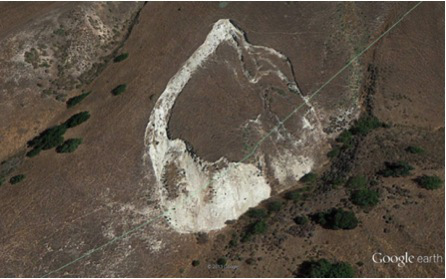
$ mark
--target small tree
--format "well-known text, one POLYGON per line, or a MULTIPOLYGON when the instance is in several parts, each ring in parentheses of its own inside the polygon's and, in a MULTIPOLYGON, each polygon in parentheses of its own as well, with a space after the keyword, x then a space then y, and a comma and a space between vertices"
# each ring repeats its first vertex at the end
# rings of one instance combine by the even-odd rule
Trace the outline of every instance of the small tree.
POLYGON ((59 153, 70 153, 75 151, 82 142, 82 139, 80 138, 72 138, 74 139, 69 139, 67 140, 61 145, 56 148, 56 152, 59 153))
POLYGON ((311 172, 304 175, 304 176, 300 178, 300 181, 306 184, 314 184, 317 180, 317 175, 314 173, 311 172))
POLYGON ((84 111, 76 114, 70 117, 65 123, 65 124, 68 128, 72 128, 81 124, 86 121, 90 118, 90 113, 86 111, 84 111))
POLYGON ((379 174, 383 175, 385 177, 396 177, 407 176, 411 174, 411 172, 414 168, 406 162, 400 161, 398 162, 385 162, 385 164, 386 168, 380 171, 379 174))
POLYGON ((200 261, 198 260, 193 260, 192 262, 192 266, 195 267, 199 266, 200 265, 200 261))
POLYGON ((10 184, 12 184, 13 185, 18 183, 25 179, 26 176, 24 174, 21 174, 14 176, 10 178, 10 184))
POLYGON ((271 212, 276 212, 280 211, 282 207, 282 203, 279 201, 273 201, 268 204, 268 211, 271 212))
POLYGON ((267 212, 263 209, 259 209, 251 208, 247 213, 248 216, 252 218, 257 218, 261 219, 266 217, 267 216, 267 212))
POLYGON ((443 182, 438 176, 434 176, 422 175, 424 176, 417 177, 415 180, 420 187, 430 190, 432 190, 440 188, 443 186, 443 182))
POLYGON ((123 53, 119 55, 114 58, 114 61, 115 63, 120 62, 126 59, 127 59, 128 55, 128 53, 123 53))
POLYGON ((57 146, 61 144, 64 140, 63 136, 67 129, 67 125, 61 124, 63 125, 58 125, 47 129, 34 138, 28 142, 28 146, 34 149, 27 153, 27 157, 33 157, 37 155, 41 150, 47 150, 57 146))
POLYGON ((285 196, 286 199, 288 200, 295 201, 295 202, 300 200, 301 198, 301 193, 299 191, 295 190, 296 191, 291 191, 286 193, 285 196))
POLYGON ((379 198, 380 196, 378 191, 373 190, 366 188, 361 188, 361 189, 354 191, 351 195, 351 201, 356 205, 364 207, 369 207, 377 205, 379 202, 379 198))
POLYGON ((112 94, 116 96, 121 94, 126 91, 126 89, 127 85, 125 84, 121 84, 119 85, 112 90, 112 94))
POLYGON ((216 263, 221 266, 226 266, 227 262, 226 258, 222 257, 223 258, 219 258, 216 263))
POLYGON ((350 129, 350 132, 354 135, 361 135, 365 136, 366 135, 372 130, 383 126, 382 124, 376 117, 367 115, 362 117, 356 121, 355 125, 350 129))
POLYGON ((353 136, 351 132, 347 130, 344 130, 336 139, 336 141, 343 144, 347 146, 350 145, 352 140, 353 140, 353 136))
POLYGON ((337 262, 333 263, 325 259, 321 259, 316 261, 306 261, 302 263, 299 269, 298 277, 317 278, 351 278, 355 277, 355 272, 353 268, 349 263, 341 262, 337 262))
POLYGON ((78 104, 79 103, 88 96, 91 92, 87 92, 82 94, 81 94, 77 96, 71 98, 66 102, 67 108, 70 108, 78 104))
POLYGON ((351 189, 358 189, 367 187, 368 183, 368 181, 366 177, 364 176, 354 176, 350 178, 347 183, 347 187, 351 189))
POLYGON ((294 218, 295 223, 299 225, 304 225, 308 223, 308 218, 306 216, 302 215, 303 216, 298 216, 294 218))
POLYGON ((338 230, 338 229, 349 230, 353 229, 357 227, 358 221, 355 215, 352 211, 346 211, 340 208, 333 208, 326 212, 318 213, 313 217, 315 221, 325 228, 329 229, 338 230))

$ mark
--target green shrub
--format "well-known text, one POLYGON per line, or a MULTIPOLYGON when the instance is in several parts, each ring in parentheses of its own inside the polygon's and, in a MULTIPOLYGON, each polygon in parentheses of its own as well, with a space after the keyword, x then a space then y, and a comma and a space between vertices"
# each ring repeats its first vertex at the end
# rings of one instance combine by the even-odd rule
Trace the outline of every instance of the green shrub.
POLYGON ((301 178, 300 177, 300 181, 306 184, 314 184, 317 180, 317 175, 314 173, 311 172, 306 174, 301 178))
POLYGON ((382 127, 383 125, 376 117, 367 115, 368 116, 364 116, 357 120, 355 124, 350 130, 353 135, 367 135, 370 131, 379 127, 382 127))
POLYGON ((368 181, 366 177, 362 176, 354 176, 350 178, 347 183, 347 187, 351 189, 358 189, 362 188, 367 187, 368 183, 368 181))
POLYGON ((245 242, 251 240, 254 235, 261 234, 265 233, 267 230, 267 225, 265 221, 261 220, 259 220, 249 225, 246 230, 245 233, 241 239, 242 242, 245 242))
POLYGON ((200 265, 200 261, 198 260, 193 260, 192 262, 192 266, 195 267, 199 266, 200 265))
POLYGON ((88 96, 91 92, 88 92, 75 96, 71 98, 66 102, 67 108, 70 108, 78 104, 79 103, 88 96))
POLYGON ((345 145, 350 145, 352 140, 353 140, 353 137, 352 133, 348 130, 344 130, 336 139, 336 141, 345 145))
POLYGON ((331 158, 335 158, 336 157, 340 154, 341 150, 339 146, 334 146, 331 151, 330 150, 327 154, 327 157, 331 158))
POLYGON ((286 199, 288 200, 295 201, 295 202, 300 200, 301 198, 301 193, 299 191, 295 190, 296 191, 291 191, 286 193, 285 196, 286 199))
POLYGON ((279 201, 273 201, 268 204, 268 211, 271 212, 276 212, 280 211, 282 207, 282 203, 279 201))
POLYGON ((86 121, 90 118, 90 116, 89 112, 85 111, 76 114, 70 117, 65 123, 65 124, 68 128, 72 128, 81 124, 86 121))
POLYGON ((361 188, 361 189, 354 191, 351 195, 351 201, 356 205, 365 207, 369 207, 377 205, 379 202, 380 195, 378 191, 373 190, 366 188, 361 188))
POLYGON ((27 157, 31 158, 38 155, 41 151, 42 149, 38 147, 34 148, 28 152, 26 154, 27 157))
POLYGON ((306 216, 302 215, 303 216, 298 216, 294 218, 295 223, 299 225, 304 225, 308 223, 308 218, 306 216))
POLYGON ((263 209, 259 209, 251 208, 247 213, 248 216, 252 218, 265 218, 267 216, 267 212, 263 209))
POLYGON ((56 152, 59 153, 70 153, 75 151, 82 142, 82 139, 80 138, 72 138, 74 139, 69 139, 67 140, 61 145, 56 148, 56 152))
POLYGON ((120 84, 111 91, 113 95, 115 95, 116 96, 121 94, 126 91, 126 84, 120 84))
POLYGON ((221 266, 226 266, 227 262, 226 258, 222 257, 223 258, 219 258, 216 263, 221 266))
POLYGON ((346 211, 342 209, 332 208, 330 211, 324 212, 319 213, 314 216, 314 220, 319 224, 325 228, 337 230, 338 229, 348 230, 356 228, 358 221, 355 215, 352 211, 346 211))
POLYGON ((0 186, 5 182, 6 178, 2 176, 0 178, 0 186))
POLYGON ((333 263, 325 259, 321 259, 316 261, 304 261, 300 267, 299 273, 299 277, 314 278, 351 278, 355 277, 355 272, 353 268, 349 263, 343 262, 339 262, 333 263))
POLYGON ((414 154, 420 154, 424 152, 424 151, 421 147, 415 146, 408 146, 406 149, 407 152, 414 154))
POLYGON ((32 157, 37 155, 41 150, 45 150, 50 149, 57 146, 61 144, 64 140, 63 136, 67 129, 67 125, 61 124, 63 125, 58 125, 47 129, 43 132, 28 142, 28 146, 34 148, 34 151, 30 151, 28 157, 32 157))
POLYGON ((18 183, 25 179, 26 176, 24 174, 20 174, 15 176, 14 176, 10 178, 9 182, 13 185, 18 183))
POLYGON ((128 53, 123 53, 119 55, 114 58, 114 61, 115 63, 120 62, 128 58, 128 53))
POLYGON ((422 175, 424 176, 417 177, 415 180, 419 186, 426 189, 431 190, 437 189, 442 187, 443 186, 443 182, 438 176, 434 176, 422 175))
POLYGON ((394 177, 407 176, 411 174, 411 170, 415 169, 414 168, 406 162, 398 161, 400 162, 386 162, 385 164, 386 168, 380 171, 379 174, 383 175, 385 177, 394 177))

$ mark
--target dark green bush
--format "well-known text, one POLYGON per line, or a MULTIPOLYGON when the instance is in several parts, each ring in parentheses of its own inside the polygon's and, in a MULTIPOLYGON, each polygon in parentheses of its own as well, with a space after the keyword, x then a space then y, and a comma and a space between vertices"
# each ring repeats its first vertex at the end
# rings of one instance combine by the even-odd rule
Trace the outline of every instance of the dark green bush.
POLYGON ((80 138, 72 138, 74 139, 69 139, 67 140, 61 145, 56 148, 56 152, 59 153, 70 153, 75 151, 82 142, 82 139, 80 138))
POLYGON ((306 184, 314 184, 317 180, 317 175, 314 173, 311 172, 306 174, 301 178, 300 177, 300 181, 306 184))
POLYGON ((301 198, 301 193, 299 191, 295 190, 296 191, 291 191, 286 193, 285 196, 286 199, 288 200, 295 201, 295 202, 300 200, 301 198))
POLYGON ((113 95, 115 95, 116 96, 121 94, 126 91, 126 84, 120 84, 111 91, 113 95))
POLYGON ((407 152, 414 154, 420 154, 424 152, 424 151, 421 147, 415 146, 408 146, 406 149, 407 152))
POLYGON ((354 125, 350 130, 350 132, 354 135, 367 135, 370 131, 379 127, 382 127, 383 125, 376 117, 367 115, 362 117, 356 121, 354 125))
POLYGON ((86 93, 81 94, 77 96, 71 98, 66 102, 67 108, 70 108, 76 105, 82 101, 84 99, 90 94, 90 92, 86 92, 86 93))
POLYGON ((336 141, 343 144, 349 146, 347 145, 351 145, 350 144, 353 139, 353 135, 352 134, 349 130, 344 130, 336 139, 336 141))
POLYGON ((245 242, 251 240, 254 235, 258 234, 262 234, 266 232, 267 230, 267 225, 265 221, 261 220, 259 220, 249 225, 246 230, 245 233, 241 239, 242 242, 245 242))
POLYGON ((90 118, 90 116, 89 112, 85 111, 76 114, 70 117, 65 123, 65 124, 68 128, 72 128, 81 124, 86 121, 90 118))
POLYGON ((5 182, 6 178, 2 176, 0 176, 0 186, 5 182))
POLYGON ((117 63, 115 62, 120 62, 128 58, 128 53, 123 53, 119 55, 114 58, 114 62, 117 63))
POLYGON ((294 218, 295 223, 299 225, 304 225, 308 223, 308 218, 306 216, 302 215, 303 216, 298 216, 294 218))
POLYGON ((358 221, 355 215, 352 211, 346 211, 340 208, 333 208, 326 212, 322 212, 317 214, 313 217, 316 222, 325 228, 337 230, 338 229, 348 230, 356 228, 358 221))
POLYGON ((273 201, 269 203, 268 204, 268 211, 271 212, 277 212, 281 210, 282 206, 282 202, 278 201, 273 201))
POLYGON ((42 149, 38 147, 37 148, 33 148, 33 149, 26 153, 26 156, 31 158, 38 155, 41 151, 42 149))
POLYGON ((22 174, 20 174, 15 176, 14 176, 10 178, 9 182, 13 185, 18 183, 25 179, 26 176, 22 174))
POLYGON ((355 277, 355 272, 352 266, 348 263, 343 262, 339 262, 333 263, 325 259, 321 259, 316 261, 306 261, 301 264, 299 271, 299 277, 312 278, 351 278, 355 277))
POLYGON ((251 208, 247 213, 248 216, 252 218, 264 218, 268 215, 267 212, 263 209, 259 209, 251 208))
POLYGON ((354 176, 350 178, 347 183, 347 187, 351 189, 358 189, 363 188, 368 186, 368 181, 366 177, 362 176, 354 176))
POLYGON ((63 136, 67 129, 67 125, 61 124, 63 125, 58 125, 47 129, 37 136, 28 142, 28 147, 32 147, 36 150, 28 152, 27 156, 32 157, 38 154, 41 150, 45 150, 50 149, 57 146, 61 144, 64 140, 63 136))
POLYGON ((361 189, 354 191, 351 195, 351 201, 356 205, 365 207, 369 207, 377 205, 379 202, 380 195, 378 191, 373 190, 366 188, 361 188, 361 189))
POLYGON ((330 150, 327 154, 327 157, 331 158, 335 158, 336 157, 340 154, 341 150, 339 146, 334 146, 331 151, 330 150))
POLYGON ((192 262, 192 266, 195 267, 199 266, 200 265, 200 261, 198 260, 193 260, 192 262))
POLYGON ((411 174, 411 170, 415 169, 414 168, 406 162, 405 162, 399 161, 401 162, 385 162, 385 164, 386 168, 380 171, 379 174, 383 175, 385 177, 394 177, 407 176, 411 174))
POLYGON ((227 262, 226 258, 222 258, 224 257, 220 258, 219 258, 216 263, 221 266, 226 266, 227 262))
POLYGON ((422 175, 424 176, 417 177, 415 180, 420 187, 430 190, 432 190, 440 188, 443 186, 443 182, 438 176, 434 176, 422 175))

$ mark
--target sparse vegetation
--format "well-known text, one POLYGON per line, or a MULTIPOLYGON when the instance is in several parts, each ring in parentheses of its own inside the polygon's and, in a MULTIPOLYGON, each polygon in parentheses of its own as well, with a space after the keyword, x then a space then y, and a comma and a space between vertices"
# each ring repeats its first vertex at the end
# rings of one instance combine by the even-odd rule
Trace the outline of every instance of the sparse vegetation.
POLYGON ((82 139, 80 138, 72 138, 74 139, 69 139, 67 140, 61 145, 56 148, 56 152, 59 153, 70 153, 75 151, 82 142, 82 139))
POLYGON ((126 91, 126 89, 127 85, 125 84, 121 84, 119 85, 112 90, 111 93, 116 96, 121 94, 126 91))
POLYGON ((128 53, 123 53, 115 57, 113 61, 116 62, 114 63, 120 62, 128 58, 128 53))
POLYGON ((361 188, 361 189, 354 191, 351 195, 351 201, 356 205, 364 207, 371 207, 377 205, 379 202, 380 195, 378 191, 366 188, 361 188))
POLYGON ((20 174, 15 176, 14 176, 10 178, 9 182, 13 185, 18 183, 24 180, 26 176, 24 174, 20 174))
POLYGON ((84 111, 76 114, 70 117, 65 123, 65 124, 68 128, 72 128, 81 124, 86 121, 90 118, 90 113, 86 111, 84 111))
POLYGON ((338 146, 334 146, 331 151, 330 150, 327 154, 327 157, 331 158, 335 158, 336 157, 340 154, 341 150, 342 149, 338 146))
POLYGON ((1 176, 0 179, 0 186, 4 183, 6 179, 4 178, 6 177, 1 176))
POLYGON ((415 146, 408 146, 406 149, 407 152, 414 154, 419 154, 424 153, 424 151, 421 147, 415 146))
POLYGON ((77 96, 71 98, 66 102, 67 108, 70 108, 78 104, 88 96, 91 92, 88 92, 81 94, 77 96))
POLYGON ((358 221, 353 211, 346 211, 340 208, 333 208, 325 212, 321 212, 312 217, 319 224, 325 228, 337 230, 338 229, 348 230, 356 228, 358 221))
POLYGON ((385 177, 396 177, 407 176, 411 174, 411 170, 415 169, 414 168, 406 162, 400 161, 398 162, 385 162, 385 164, 386 168, 380 171, 379 174, 384 176, 385 177))
POLYGON ((438 176, 434 176, 422 175, 424 176, 417 177, 415 180, 420 187, 430 190, 438 189, 442 187, 443 186, 443 182, 438 176))
POLYGON ((337 262, 333 263, 325 259, 321 259, 316 261, 307 261, 303 262, 299 269, 298 277, 315 278, 351 278, 355 277, 355 272, 353 268, 349 263, 343 262, 337 262))
POLYGON ((199 266, 200 265, 200 261, 198 260, 193 260, 192 262, 192 266, 195 267, 199 266))

